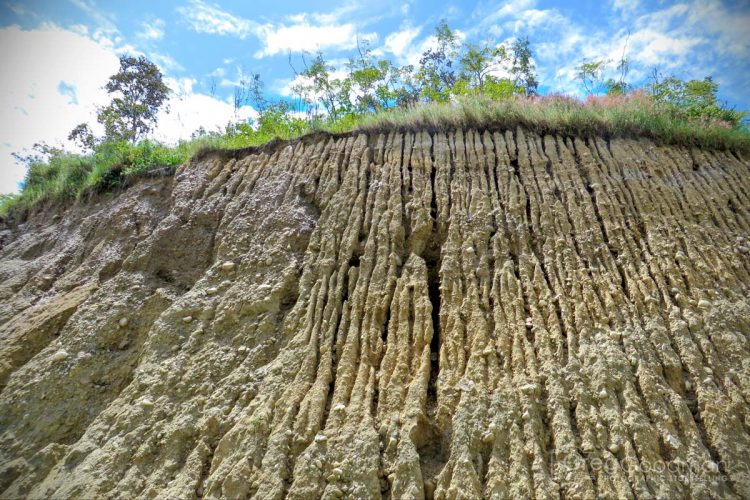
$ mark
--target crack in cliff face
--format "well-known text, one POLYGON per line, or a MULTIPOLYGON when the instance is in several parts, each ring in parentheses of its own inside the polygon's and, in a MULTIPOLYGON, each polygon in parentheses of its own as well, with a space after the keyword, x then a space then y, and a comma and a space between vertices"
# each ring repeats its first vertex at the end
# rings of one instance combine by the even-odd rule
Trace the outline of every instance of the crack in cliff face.
POLYGON ((6 385, 0 393, 0 496, 235 498, 425 498, 750 496, 748 332, 750 325, 750 190, 747 160, 729 153, 661 148, 644 140, 544 137, 517 131, 396 132, 290 142, 224 157, 210 154, 177 171, 169 199, 135 186, 112 200, 73 210, 64 219, 3 232, 0 253, 0 377, 6 385), (98 281, 99 290, 80 295, 86 284, 98 281), (86 221, 83 231, 69 230, 78 218, 86 221), (687 467, 693 475, 659 473, 687 467))
POLYGON ((432 308, 431 315, 433 332, 430 347, 430 378, 427 397, 427 406, 429 414, 434 415, 437 398, 437 380, 439 372, 440 352, 440 254, 441 242, 438 234, 437 215, 438 216, 435 177, 436 179, 437 168, 434 164, 434 157, 431 149, 431 156, 433 163, 430 169, 430 178, 431 194, 429 215, 432 229, 426 248, 424 258, 427 269, 428 289, 429 298, 432 308))

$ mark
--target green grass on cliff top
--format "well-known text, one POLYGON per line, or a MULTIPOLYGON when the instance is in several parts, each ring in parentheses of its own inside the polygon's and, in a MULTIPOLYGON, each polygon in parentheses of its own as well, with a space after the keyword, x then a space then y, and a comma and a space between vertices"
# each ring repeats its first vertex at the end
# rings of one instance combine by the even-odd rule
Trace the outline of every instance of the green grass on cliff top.
POLYGON ((644 94, 588 98, 585 102, 565 96, 522 98, 494 101, 478 97, 461 99, 449 104, 429 104, 408 108, 397 108, 374 114, 347 117, 336 122, 294 120, 283 127, 275 127, 273 131, 247 129, 241 134, 211 134, 171 146, 145 140, 136 145, 122 143, 104 144, 88 155, 65 153, 30 166, 21 195, 0 195, 0 219, 23 218, 33 209, 48 203, 70 202, 126 186, 140 176, 171 175, 177 166, 186 162, 197 153, 215 150, 229 150, 264 145, 275 139, 290 139, 314 132, 346 133, 360 131, 374 133, 390 130, 417 130, 440 131, 463 128, 491 129, 512 129, 519 126, 538 133, 582 137, 590 136, 647 138, 661 144, 727 150, 743 154, 750 154, 750 132, 746 129, 733 129, 720 122, 691 118, 676 109, 657 104, 644 94))

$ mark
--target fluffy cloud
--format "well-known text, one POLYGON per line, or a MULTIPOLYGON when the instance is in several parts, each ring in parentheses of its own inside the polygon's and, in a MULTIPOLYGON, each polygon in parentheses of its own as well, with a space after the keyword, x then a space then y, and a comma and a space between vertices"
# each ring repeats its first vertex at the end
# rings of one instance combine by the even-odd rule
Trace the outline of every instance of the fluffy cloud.
POLYGON ((162 39, 164 35, 165 22, 159 18, 143 22, 142 25, 142 30, 136 35, 139 37, 146 40, 152 40, 154 41, 162 39))
POLYGON ((408 26, 403 29, 389 34, 385 39, 384 45, 386 50, 392 53, 395 57, 400 58, 405 55, 407 51, 411 46, 413 41, 421 33, 421 27, 414 27, 408 26))
POLYGON ((223 130, 229 121, 236 119, 244 120, 257 118, 258 114, 251 106, 244 106, 235 112, 234 106, 229 100, 223 101, 211 96, 194 92, 193 87, 195 80, 189 78, 177 79, 168 79, 164 81, 173 89, 174 93, 168 104, 169 111, 161 110, 158 116, 158 129, 153 133, 155 139, 168 143, 174 143, 181 139, 187 139, 195 131, 202 127, 209 131, 223 130))
MULTIPOLYGON (((176 9, 190 28, 199 33, 233 36, 243 39, 253 35, 262 43, 262 48, 254 55, 260 58, 290 51, 297 52, 316 50, 345 50, 355 48, 359 29, 354 23, 338 21, 350 9, 349 5, 330 14, 303 13, 286 17, 286 22, 261 24, 232 14, 214 5, 210 5, 200 0, 191 0, 187 6, 176 9)), ((377 36, 373 33, 359 36, 372 38, 377 36)))
POLYGON ((256 57, 262 57, 290 51, 295 52, 310 51, 311 49, 322 50, 332 49, 341 50, 356 48, 357 28, 353 23, 315 25, 303 18, 298 23, 290 25, 264 25, 258 31, 258 36, 265 47, 256 53, 256 57))
POLYGON ((201 33, 236 36, 242 39, 257 32, 258 24, 252 21, 238 17, 213 5, 210 5, 200 0, 191 0, 187 6, 179 7, 176 9, 182 16, 186 23, 196 32, 201 33))

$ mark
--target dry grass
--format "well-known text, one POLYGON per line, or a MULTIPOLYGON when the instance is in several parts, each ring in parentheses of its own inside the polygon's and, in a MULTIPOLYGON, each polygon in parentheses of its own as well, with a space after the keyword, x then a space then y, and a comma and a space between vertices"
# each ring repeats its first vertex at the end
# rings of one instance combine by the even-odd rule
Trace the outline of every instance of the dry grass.
POLYGON ((480 97, 461 98, 450 104, 428 104, 407 108, 395 108, 375 114, 348 117, 335 123, 302 123, 292 131, 275 138, 267 133, 253 132, 232 136, 213 135, 169 147, 145 141, 135 146, 119 144, 113 149, 102 148, 88 156, 66 154, 41 164, 31 166, 21 195, 0 197, 0 218, 22 217, 39 204, 77 199, 86 194, 108 191, 165 166, 174 166, 207 154, 241 155, 259 147, 269 147, 292 138, 293 133, 303 137, 323 133, 340 135, 355 132, 411 131, 426 130, 431 132, 461 129, 504 130, 522 127, 532 132, 573 137, 644 137, 661 144, 728 150, 740 153, 750 153, 750 134, 747 129, 734 129, 721 122, 707 122, 689 118, 676 109, 654 103, 646 94, 636 92, 626 96, 593 97, 583 101, 559 95, 496 101, 480 97))
POLYGON ((467 128, 506 130, 521 127, 536 133, 581 137, 601 136, 606 138, 623 137, 645 137, 661 144, 690 146, 750 153, 750 133, 746 130, 738 130, 716 122, 709 123, 691 120, 668 108, 656 105, 649 97, 642 94, 635 94, 628 96, 610 96, 599 98, 590 98, 584 102, 564 96, 553 96, 495 101, 478 97, 458 100, 450 104, 430 104, 407 109, 397 109, 363 117, 355 129, 370 132, 389 130, 425 130, 434 131, 467 128))

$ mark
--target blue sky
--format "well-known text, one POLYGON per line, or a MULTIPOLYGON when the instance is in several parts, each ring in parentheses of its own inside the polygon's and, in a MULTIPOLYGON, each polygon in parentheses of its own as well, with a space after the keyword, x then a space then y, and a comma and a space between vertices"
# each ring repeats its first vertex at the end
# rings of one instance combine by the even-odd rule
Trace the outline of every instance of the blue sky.
MULTIPOLYGON (((720 85, 720 97, 739 109, 750 110, 747 82, 750 78, 750 2, 707 0, 660 1, 610 0, 576 2, 531 0, 465 0, 437 3, 423 0, 275 1, 205 1, 201 0, 104 2, 100 0, 13 1, 0 2, 0 193, 16 191, 25 169, 14 162, 10 152, 22 152, 38 141, 64 145, 67 134, 79 122, 95 123, 95 109, 109 101, 102 88, 108 76, 117 71, 120 54, 144 54, 160 66, 174 92, 169 114, 161 116, 155 138, 170 142, 189 137, 200 125, 210 130, 222 127, 235 115, 230 99, 239 74, 261 73, 269 94, 285 95, 293 77, 288 61, 289 53, 299 69, 302 54, 322 50, 330 60, 341 63, 354 52, 357 37, 369 39, 376 52, 401 64, 417 63, 421 53, 432 44, 432 29, 443 18, 467 41, 498 44, 517 36, 530 37, 543 90, 582 94, 575 78, 575 68, 585 57, 618 60, 625 46, 631 63, 630 82, 642 83, 656 66, 663 73, 689 79, 712 75, 720 85)), ((255 110, 245 106, 239 118, 253 118, 255 110)))

